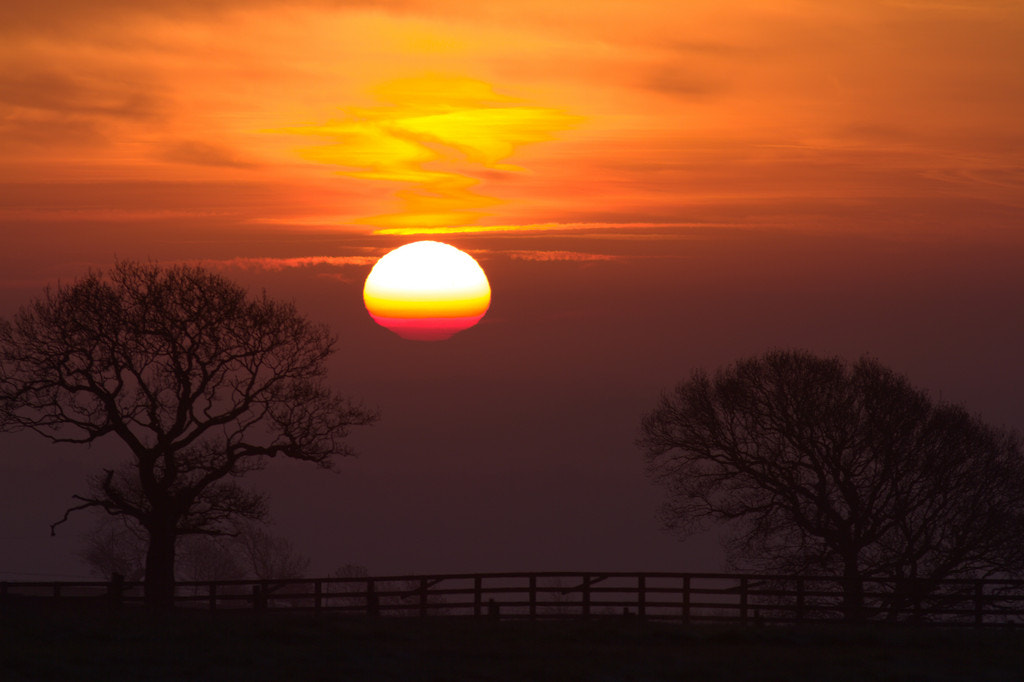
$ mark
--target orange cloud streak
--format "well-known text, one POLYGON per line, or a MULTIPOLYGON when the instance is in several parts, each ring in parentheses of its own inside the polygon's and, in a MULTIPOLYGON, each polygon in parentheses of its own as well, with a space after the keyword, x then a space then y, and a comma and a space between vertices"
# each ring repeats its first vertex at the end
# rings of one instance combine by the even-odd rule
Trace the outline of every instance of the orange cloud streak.
POLYGON ((278 271, 291 268, 325 265, 340 267, 372 265, 378 259, 367 256, 346 256, 342 257, 328 256, 312 256, 308 257, 277 258, 271 257, 247 258, 243 257, 218 260, 206 260, 202 263, 206 265, 247 269, 257 269, 269 271, 278 271))
POLYGON ((632 222, 603 223, 599 222, 577 222, 557 223, 546 223, 515 225, 474 225, 431 227, 385 228, 374 230, 374 235, 399 235, 403 236, 424 235, 469 234, 532 232, 566 232, 590 230, 631 230, 639 228, 708 227, 735 226, 735 223, 712 223, 708 222, 678 223, 632 222))

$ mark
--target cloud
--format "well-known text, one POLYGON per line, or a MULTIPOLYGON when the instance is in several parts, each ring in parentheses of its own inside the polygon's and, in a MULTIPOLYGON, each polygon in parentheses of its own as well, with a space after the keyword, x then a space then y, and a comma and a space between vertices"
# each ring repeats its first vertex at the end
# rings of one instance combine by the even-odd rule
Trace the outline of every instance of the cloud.
POLYGON ((57 146, 64 148, 99 146, 109 143, 109 138, 103 127, 94 121, 81 120, 59 121, 40 119, 0 119, 0 138, 3 138, 5 147, 10 151, 17 149, 30 149, 34 153, 41 148, 51 149, 57 146))
POLYGON ((724 84, 709 79, 686 70, 678 64, 670 64, 658 67, 650 73, 643 85, 653 90, 671 95, 689 97, 703 97, 721 92, 724 88, 724 84))
POLYGON ((0 77, 0 103, 10 107, 48 113, 63 118, 79 115, 134 119, 150 119, 157 115, 160 108, 157 98, 140 84, 119 82, 115 79, 77 75, 73 76, 56 70, 46 70, 22 71, 15 65, 0 77))
POLYGON ((524 250, 502 252, 514 260, 541 262, 561 262, 565 261, 584 262, 606 261, 619 260, 621 256, 602 254, 585 253, 573 251, 551 251, 524 250))
POLYGON ((234 268, 246 270, 281 271, 286 269, 311 267, 324 265, 334 267, 366 266, 374 264, 378 257, 368 256, 310 256, 285 258, 275 257, 240 257, 228 259, 210 260, 202 260, 202 264, 211 267, 234 268))
POLYGON ((571 232, 597 230, 630 230, 650 228, 710 227, 719 226, 719 223, 697 222, 553 222, 543 223, 512 225, 473 225, 438 227, 386 228, 375 230, 374 235, 400 235, 404 236, 421 235, 471 234, 538 232, 571 232))
POLYGON ((988 2, 956 2, 929 0, 906 0, 900 1, 890 0, 889 4, 895 7, 901 7, 913 10, 918 10, 930 12, 936 11, 984 13, 1006 10, 1019 9, 1019 3, 1015 0, 988 0, 988 2))
POLYGON ((241 168, 256 168, 257 164, 240 159, 232 150, 217 145, 193 140, 172 143, 164 147, 158 156, 164 160, 179 163, 204 166, 241 168))
POLYGON ((275 132, 326 139, 329 143, 304 149, 301 153, 307 159, 337 168, 341 175, 391 185, 401 207, 398 213, 368 217, 362 222, 405 229, 415 226, 463 225, 481 218, 484 210, 499 201, 481 191, 481 185, 522 169, 504 162, 522 145, 553 139, 556 133, 576 125, 583 119, 561 110, 528 105, 511 97, 498 94, 487 82, 466 78, 435 75, 395 80, 378 87, 376 95, 386 104, 377 107, 348 110, 344 118, 319 125, 287 128, 275 132))
POLYGON ((0 131, 7 147, 34 148, 45 147, 58 154, 69 149, 100 146, 111 143, 125 126, 152 123, 166 107, 166 101, 136 75, 119 71, 112 73, 77 73, 59 68, 39 68, 22 60, 9 60, 0 71, 0 131))

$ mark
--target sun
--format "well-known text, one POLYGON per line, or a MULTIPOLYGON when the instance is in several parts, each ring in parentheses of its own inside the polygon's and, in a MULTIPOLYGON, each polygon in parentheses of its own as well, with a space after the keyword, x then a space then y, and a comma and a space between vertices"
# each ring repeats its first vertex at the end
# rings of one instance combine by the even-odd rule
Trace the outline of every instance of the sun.
POLYGON ((474 326, 486 313, 490 304, 491 292, 488 280, 483 270, 472 256, 450 245, 435 241, 416 241, 391 251, 378 260, 367 277, 363 293, 365 307, 375 322, 406 339, 428 341, 444 340, 458 332, 474 326))

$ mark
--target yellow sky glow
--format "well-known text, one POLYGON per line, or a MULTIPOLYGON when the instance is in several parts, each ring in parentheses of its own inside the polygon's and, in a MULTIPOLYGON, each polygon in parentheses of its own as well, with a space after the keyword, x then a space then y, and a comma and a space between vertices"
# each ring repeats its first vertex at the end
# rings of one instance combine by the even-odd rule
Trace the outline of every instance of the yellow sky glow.
POLYGON ((397 213, 365 217, 358 221, 378 226, 451 226, 479 220, 497 200, 478 191, 482 172, 516 173, 522 169, 503 162, 521 145, 552 139, 556 132, 581 122, 580 118, 559 110, 523 105, 494 92, 491 86, 478 80, 433 75, 390 82, 377 89, 378 96, 389 103, 377 108, 352 109, 344 118, 321 125, 284 129, 283 133, 321 138, 328 143, 300 150, 303 158, 333 167, 348 177, 390 185, 399 201, 397 213))

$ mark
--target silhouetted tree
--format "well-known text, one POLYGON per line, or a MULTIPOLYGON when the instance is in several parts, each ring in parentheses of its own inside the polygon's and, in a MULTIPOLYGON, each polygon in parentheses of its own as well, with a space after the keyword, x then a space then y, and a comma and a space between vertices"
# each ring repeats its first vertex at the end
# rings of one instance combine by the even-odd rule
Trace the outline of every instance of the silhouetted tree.
POLYGON ((360 564, 346 563, 337 567, 328 574, 328 578, 337 578, 341 579, 354 578, 365 578, 369 576, 368 568, 360 564))
POLYGON ((310 559, 297 551, 292 542, 285 538, 272 535, 267 531, 252 524, 247 524, 234 540, 237 553, 251 576, 261 580, 290 580, 306 577, 310 564, 310 559))
POLYGON ((335 340, 325 326, 313 324, 289 304, 270 300, 265 294, 250 298, 240 286, 196 266, 169 267, 121 262, 105 277, 99 272, 51 290, 0 324, 0 417, 4 428, 30 429, 57 443, 91 443, 107 436, 120 440, 132 454, 127 464, 94 477, 89 494, 75 496, 80 503, 67 511, 58 525, 77 509, 96 507, 135 519, 148 535, 145 575, 147 601, 165 607, 173 601, 175 547, 178 537, 196 534, 216 535, 231 532, 231 522, 239 518, 259 519, 265 515, 265 498, 238 486, 236 477, 264 466, 270 457, 283 456, 331 468, 332 456, 350 454, 343 441, 351 426, 373 423, 377 416, 325 387, 326 361, 335 349, 335 340))
POLYGON ((92 573, 105 580, 111 580, 115 574, 129 581, 142 580, 144 573, 147 541, 144 529, 132 523, 131 517, 103 515, 86 536, 84 544, 79 554, 92 573))
POLYGON ((735 363, 711 375, 701 370, 662 397, 656 409, 643 418, 639 445, 645 451, 651 475, 669 490, 663 516, 670 527, 687 534, 711 519, 730 523, 734 531, 731 546, 734 565, 796 573, 816 570, 844 576, 844 611, 848 619, 864 617, 864 578, 891 577, 908 586, 890 597, 895 601, 919 599, 927 593, 929 580, 1020 572, 1024 565, 1024 465, 1017 434, 990 427, 958 406, 935 402, 901 376, 866 357, 850 366, 837 358, 821 358, 802 351, 777 351, 735 363))
MULTIPOLYGON (((222 537, 200 534, 180 538, 176 551, 175 575, 178 581, 211 581, 252 579, 267 580, 287 580, 305 577, 310 563, 309 558, 299 553, 291 542, 284 538, 273 535, 256 523, 239 521, 231 533, 222 537)), ((96 575, 108 580, 116 572, 131 582, 143 578, 147 545, 145 532, 132 517, 102 515, 88 534, 80 556, 96 575)))
POLYGON ((205 535, 190 535, 181 538, 177 546, 175 574, 178 580, 193 581, 241 580, 250 577, 244 566, 244 558, 239 555, 236 536, 221 537, 205 535))

